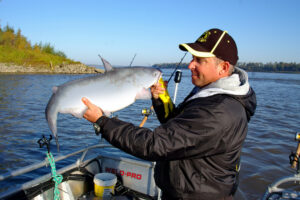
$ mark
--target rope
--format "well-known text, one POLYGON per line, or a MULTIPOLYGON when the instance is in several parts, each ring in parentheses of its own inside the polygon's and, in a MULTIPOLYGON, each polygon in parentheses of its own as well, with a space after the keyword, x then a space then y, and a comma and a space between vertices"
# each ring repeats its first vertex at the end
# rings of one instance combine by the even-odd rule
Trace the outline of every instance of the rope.
POLYGON ((54 200, 60 200, 58 185, 62 182, 63 178, 62 175, 58 174, 56 174, 56 170, 55 161, 51 152, 48 152, 47 155, 47 157, 51 167, 52 178, 55 183, 54 196, 54 200))

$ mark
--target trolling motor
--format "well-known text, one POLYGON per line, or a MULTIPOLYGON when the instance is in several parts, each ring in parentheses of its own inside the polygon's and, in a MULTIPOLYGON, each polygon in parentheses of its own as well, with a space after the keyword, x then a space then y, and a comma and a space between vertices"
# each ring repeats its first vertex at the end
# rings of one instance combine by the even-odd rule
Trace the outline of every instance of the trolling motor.
POLYGON ((289 157, 290 161, 291 167, 295 169, 296 167, 297 169, 297 173, 299 173, 300 167, 300 162, 299 158, 300 152, 300 132, 297 132, 295 135, 295 139, 298 143, 297 150, 296 148, 296 153, 292 152, 291 153, 289 157))

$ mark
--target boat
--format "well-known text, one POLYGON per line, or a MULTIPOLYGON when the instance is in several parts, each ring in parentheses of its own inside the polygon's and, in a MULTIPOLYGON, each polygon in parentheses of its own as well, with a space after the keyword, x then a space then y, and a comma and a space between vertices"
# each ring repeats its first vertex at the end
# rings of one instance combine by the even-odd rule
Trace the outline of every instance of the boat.
MULTIPOLYGON (((102 140, 100 144, 90 146, 73 152, 66 155, 62 155, 52 158, 57 163, 65 161, 71 157, 77 157, 76 161, 58 170, 56 173, 62 175, 62 182, 58 185, 59 195, 57 199, 66 200, 90 200, 103 199, 95 196, 94 189, 94 184, 93 180, 96 174, 103 173, 111 173, 117 176, 117 182, 111 199, 118 200, 161 200, 161 191, 156 185, 154 179, 154 172, 155 162, 146 161, 120 151, 106 142, 102 140)), ((0 194, 0 200, 50 200, 54 199, 55 188, 55 184, 53 180, 53 171, 49 169, 49 173, 24 183, 0 194)), ((0 175, 0 182, 11 178, 16 177, 32 172, 41 168, 49 166, 49 160, 45 160, 11 172, 0 175)), ((235 199, 242 200, 246 198, 239 188, 235 195, 235 199)))
MULTIPOLYGON (((153 176, 155 163, 153 162, 142 160, 129 155, 122 154, 122 156, 109 153, 113 147, 106 143, 102 143, 84 148, 66 155, 61 155, 53 158, 56 163, 60 162, 76 155, 78 158, 75 162, 62 168, 57 170, 57 174, 62 175, 62 182, 58 185, 59 195, 58 199, 65 200, 73 200, 98 199, 94 193, 94 184, 93 179, 96 174, 104 172, 115 174, 117 177, 117 182, 115 186, 113 199, 120 199, 124 200, 129 199, 160 199, 160 190, 155 184, 153 176)), ((55 183, 53 182, 52 173, 47 174, 25 183, 17 187, 4 192, 0 196, 0 200, 21 200, 25 199, 40 200, 56 199, 54 197, 55 183)), ((25 174, 49 165, 49 161, 46 160, 41 162, 25 167, 15 171, 0 175, 0 181, 3 181, 13 177, 23 175, 25 174)))
MULTIPOLYGON (((143 199, 144 200, 157 200, 161 199, 161 190, 155 185, 154 176, 154 172, 155 162, 146 161, 125 153, 111 153, 115 148, 103 140, 101 143, 84 148, 65 155, 60 155, 54 158, 55 163, 61 162, 73 157, 77 157, 76 161, 58 170, 56 173, 62 175, 62 182, 58 185, 59 195, 58 199, 65 200, 87 200, 91 199, 95 200, 100 198, 95 196, 94 189, 94 175, 101 173, 111 173, 117 176, 117 182, 114 189, 114 193, 110 199, 121 200, 143 199)), ((52 176, 54 172, 49 170, 49 173, 37 178, 24 183, 0 194, 0 200, 29 200, 44 200, 55 199, 55 183, 52 176)), ((294 200, 300 200, 300 192, 296 190, 294 186, 299 186, 300 180, 300 161, 299 157, 300 147, 300 133, 296 133, 296 138, 298 145, 297 151, 289 156, 291 165, 296 169, 296 174, 286 177, 284 177, 268 186, 266 191, 261 200, 283 200, 287 199, 294 200), (288 187, 282 187, 289 183, 288 187)), ((49 165, 49 160, 45 160, 11 172, 0 175, 0 181, 2 181, 29 173, 49 165)), ((247 199, 239 188, 233 199, 247 199)))

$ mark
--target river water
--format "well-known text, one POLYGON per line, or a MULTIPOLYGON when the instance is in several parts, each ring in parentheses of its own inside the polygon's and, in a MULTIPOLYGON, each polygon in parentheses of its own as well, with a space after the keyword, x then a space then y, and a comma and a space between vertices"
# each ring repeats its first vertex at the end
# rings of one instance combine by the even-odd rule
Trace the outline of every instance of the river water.
MULTIPOLYGON (((263 73, 249 72, 250 83, 257 95, 258 106, 255 115, 250 121, 248 134, 242 151, 242 164, 240 176, 240 188, 248 199, 257 199, 261 198, 268 185, 280 178, 294 173, 289 164, 289 153, 295 150, 297 144, 294 138, 295 133, 300 131, 300 74, 263 73)), ((45 156, 45 149, 40 149, 37 142, 43 134, 49 135, 50 131, 46 122, 44 111, 47 103, 52 93, 52 87, 66 82, 75 79, 94 75, 55 75, 35 74, 31 75, 19 74, 0 74, 0 175, 4 173, 44 160, 45 156)), ((94 130, 90 123, 85 120, 75 118, 70 115, 58 115, 58 131, 62 155, 90 145, 99 143, 100 138, 94 134, 94 130)), ((138 125, 142 120, 141 109, 150 107, 152 103, 148 100, 142 100, 114 114, 120 118, 138 125)), ((0 183, 0 193, 25 181, 39 176, 43 172, 51 172, 49 167, 38 173, 32 173, 0 183)), ((191 83, 189 70, 183 70, 182 81, 178 88, 176 103, 180 103, 193 87, 191 83)), ((158 125, 155 115, 150 117, 144 126, 152 129, 158 125)), ((163 69, 165 81, 173 71, 169 69, 163 69)), ((173 81, 169 84, 169 93, 173 96, 175 85, 173 81)), ((52 140, 51 151, 57 156, 55 142, 52 140)), ((101 92, 101 89, 95 89, 95 92, 101 92)))

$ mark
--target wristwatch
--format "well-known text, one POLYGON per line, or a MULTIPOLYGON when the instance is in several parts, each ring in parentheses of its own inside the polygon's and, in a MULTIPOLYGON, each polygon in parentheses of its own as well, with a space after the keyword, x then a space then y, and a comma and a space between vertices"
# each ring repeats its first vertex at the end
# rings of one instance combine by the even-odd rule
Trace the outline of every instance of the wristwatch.
POLYGON ((101 128, 99 124, 101 124, 102 120, 103 120, 103 116, 101 116, 94 124, 93 122, 93 126, 95 130, 95 134, 98 135, 100 134, 101 130, 101 128))
POLYGON ((94 131, 95 129, 95 134, 98 135, 100 134, 101 128, 97 123, 93 123, 94 131))

